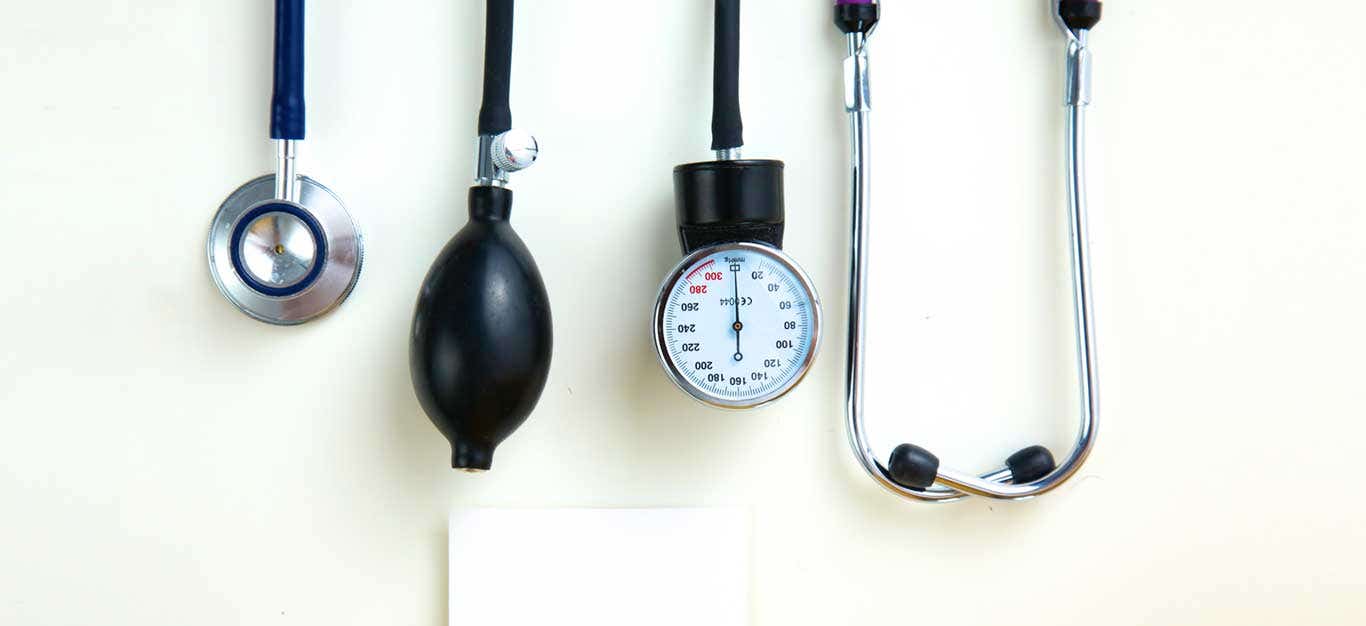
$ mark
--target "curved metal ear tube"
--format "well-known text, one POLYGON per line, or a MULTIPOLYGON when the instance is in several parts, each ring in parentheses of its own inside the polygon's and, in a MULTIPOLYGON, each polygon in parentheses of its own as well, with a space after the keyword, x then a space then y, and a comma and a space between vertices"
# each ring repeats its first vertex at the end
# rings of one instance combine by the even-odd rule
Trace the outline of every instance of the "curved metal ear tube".
POLYGON ((846 423, 849 442, 866 473, 885 489, 911 500, 948 503, 972 495, 1011 500, 1027 499, 1053 490, 1075 474, 1092 450, 1098 421, 1097 373, 1085 182, 1085 108, 1090 100, 1090 74, 1089 31, 1100 20, 1099 0, 1050 0, 1050 7, 1068 39, 1066 138, 1069 228, 1071 237, 1072 280, 1079 386, 1080 420, 1077 438, 1067 457, 1055 468, 1052 456, 1043 446, 1030 446, 1009 457, 1005 467, 979 476, 941 467, 935 455, 913 444, 898 445, 885 467, 873 453, 864 429, 863 390, 865 365, 868 222, 870 212, 869 125, 870 103, 868 37, 877 20, 877 4, 869 0, 837 0, 836 23, 847 36, 849 55, 845 62, 845 105, 849 114, 852 139, 852 215, 850 288, 846 394, 846 423))

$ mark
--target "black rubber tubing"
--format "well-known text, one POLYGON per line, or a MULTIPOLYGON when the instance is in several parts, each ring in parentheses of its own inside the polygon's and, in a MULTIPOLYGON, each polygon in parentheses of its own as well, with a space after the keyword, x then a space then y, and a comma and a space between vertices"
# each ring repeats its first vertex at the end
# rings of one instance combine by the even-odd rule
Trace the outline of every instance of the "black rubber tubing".
POLYGON ((715 8, 714 64, 712 134, 712 150, 720 150, 743 146, 743 127, 739 97, 740 0, 716 0, 715 8))
POLYGON ((483 96, 478 123, 478 133, 482 135, 499 134, 512 128, 512 116, 509 103, 513 38, 514 0, 487 0, 483 90, 483 96))

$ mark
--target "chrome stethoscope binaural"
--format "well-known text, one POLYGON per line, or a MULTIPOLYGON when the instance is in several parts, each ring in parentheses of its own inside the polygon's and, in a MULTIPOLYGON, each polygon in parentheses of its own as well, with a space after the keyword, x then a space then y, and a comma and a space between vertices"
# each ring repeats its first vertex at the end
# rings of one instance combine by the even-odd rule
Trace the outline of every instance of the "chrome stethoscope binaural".
POLYGON ((865 425, 863 387, 865 370, 868 222, 870 212, 869 129, 870 100, 868 39, 877 22, 880 8, 875 0, 836 0, 835 21, 847 38, 848 56, 845 60, 845 107, 849 114, 852 139, 852 233, 846 395, 846 425, 851 446, 864 469, 877 483, 895 494, 915 501, 950 502, 972 495, 1009 500, 1026 499, 1053 490, 1076 473, 1093 448, 1098 416, 1096 363, 1085 184, 1085 107, 1090 103, 1091 74, 1088 34, 1102 16, 1100 0, 1050 0, 1049 8, 1067 40, 1066 121, 1067 185, 1073 295, 1081 412, 1078 436, 1069 455, 1058 465, 1043 446, 1029 446, 1010 456, 1002 468, 979 476, 941 466, 937 458, 924 448, 908 443, 897 446, 884 466, 869 446, 865 425))

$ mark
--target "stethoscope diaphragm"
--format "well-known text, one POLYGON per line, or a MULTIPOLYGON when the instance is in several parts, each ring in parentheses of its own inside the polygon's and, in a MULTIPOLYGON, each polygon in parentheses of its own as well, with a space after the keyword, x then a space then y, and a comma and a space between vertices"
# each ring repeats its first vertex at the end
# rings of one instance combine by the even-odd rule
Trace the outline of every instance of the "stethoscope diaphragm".
POLYGON ((363 260, 363 241, 358 228, 336 194, 310 177, 299 176, 297 201, 279 200, 274 193, 275 175, 265 175, 243 184, 225 200, 213 218, 206 249, 211 273, 221 293, 241 311, 260 321, 282 325, 300 324, 327 313, 346 299, 358 280, 363 260))

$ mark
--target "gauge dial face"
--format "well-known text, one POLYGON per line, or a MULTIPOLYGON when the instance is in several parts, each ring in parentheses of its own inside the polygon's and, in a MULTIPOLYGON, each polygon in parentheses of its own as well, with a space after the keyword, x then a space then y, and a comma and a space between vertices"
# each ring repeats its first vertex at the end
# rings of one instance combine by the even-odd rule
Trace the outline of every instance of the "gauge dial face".
POLYGON ((800 381, 814 361, 820 338, 820 303, 809 279, 785 254, 771 247, 746 242, 707 247, 686 257, 662 285, 654 316, 656 350, 668 374, 679 387, 701 401, 718 407, 738 409, 756 407, 780 398, 800 381))

